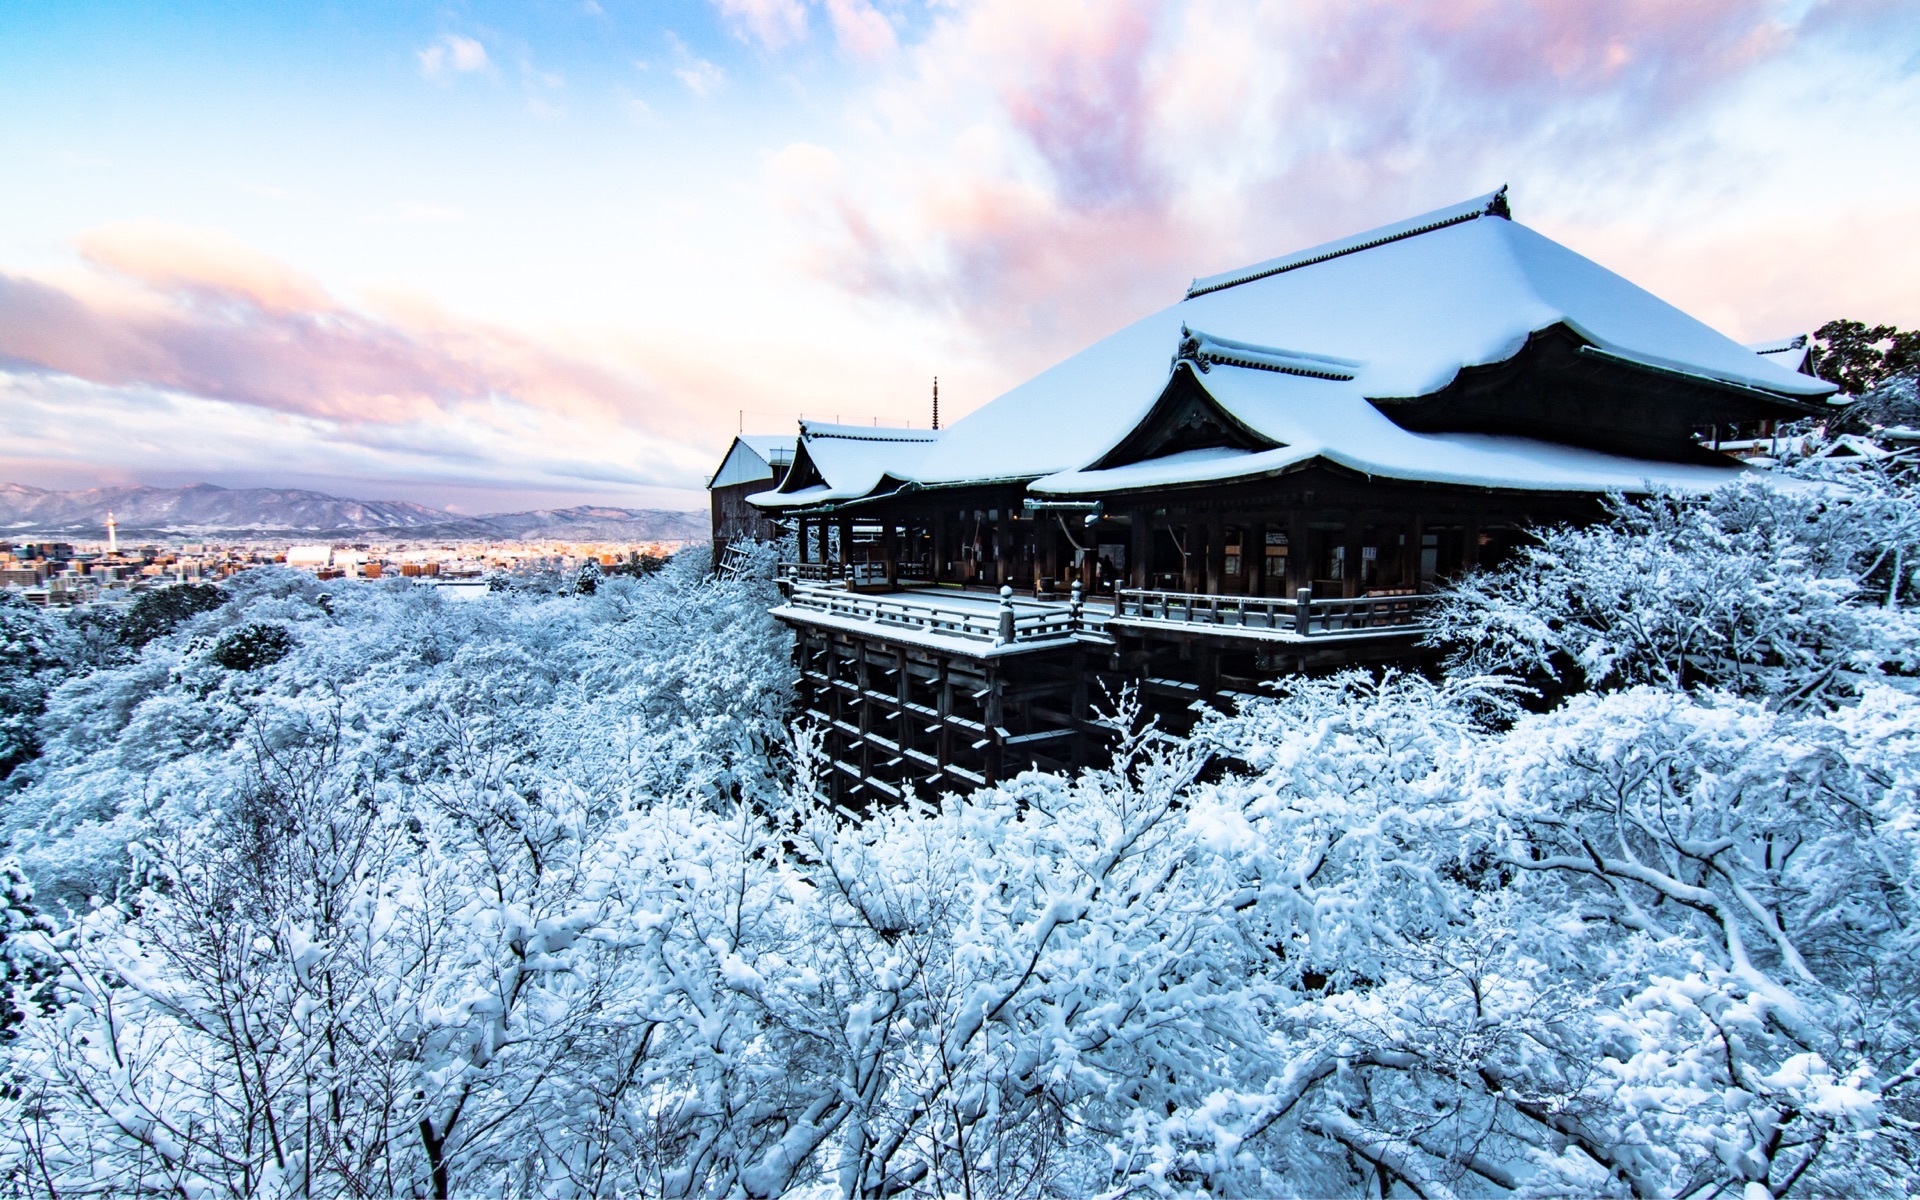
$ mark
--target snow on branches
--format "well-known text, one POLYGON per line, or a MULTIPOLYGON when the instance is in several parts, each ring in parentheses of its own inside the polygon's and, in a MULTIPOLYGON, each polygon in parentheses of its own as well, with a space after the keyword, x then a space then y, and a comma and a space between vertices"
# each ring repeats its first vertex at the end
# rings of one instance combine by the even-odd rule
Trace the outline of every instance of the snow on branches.
POLYGON ((1920 888, 1920 704, 1910 690, 1910 504, 1896 479, 1851 494, 1738 490, 1708 501, 1657 500, 1588 531, 1547 531, 1522 562, 1457 590, 1442 628, 1463 649, 1448 680, 1398 673, 1293 679, 1169 739, 1121 702, 1112 765, 850 814, 819 797, 816 735, 782 729, 785 665, 763 582, 706 582, 683 560, 650 577, 444 607, 418 592, 353 589, 318 605, 308 582, 264 573, 130 658, 51 688, 11 816, 23 864, 6 951, 34 979, 5 1054, 8 1177, 20 1192, 645 1196, 1776 1196, 1897 1194, 1920 1147, 1920 888), (284 656, 231 670, 211 653, 234 629, 285 628, 284 656), (1559 683, 1559 699, 1525 705, 1513 669, 1559 683))

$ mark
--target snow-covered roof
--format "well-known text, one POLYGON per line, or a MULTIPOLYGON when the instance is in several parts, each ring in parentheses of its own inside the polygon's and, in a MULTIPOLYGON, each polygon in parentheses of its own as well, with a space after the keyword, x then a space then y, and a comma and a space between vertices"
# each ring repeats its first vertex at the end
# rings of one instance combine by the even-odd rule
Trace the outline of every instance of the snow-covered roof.
POLYGON ((1759 356, 1788 370, 1803 375, 1812 375, 1810 346, 1811 340, 1808 334, 1801 334, 1765 342, 1747 344, 1747 348, 1759 356))
POLYGON ((772 466, 783 466, 791 462, 796 448, 797 438, 791 435, 742 434, 736 439, 750 447, 772 466))
POLYGON ((1120 479, 1186 480, 1239 478, 1316 455, 1374 473, 1402 478, 1541 488, 1630 488, 1647 481, 1671 487, 1707 468, 1657 464, 1522 439, 1463 434, 1414 434, 1391 423, 1368 401, 1428 396, 1450 385, 1463 369, 1506 362, 1540 332, 1563 327, 1602 357, 1784 401, 1819 401, 1835 388, 1755 353, 1588 259, 1509 219, 1503 191, 1236 271, 1197 279, 1182 301, 1136 322, 1025 382, 942 431, 939 441, 865 470, 930 487, 1046 479, 1037 489, 1057 492, 1122 486, 1120 479), (1087 470, 1133 432, 1161 396, 1185 342, 1187 359, 1207 366, 1204 389, 1283 450, 1191 456, 1124 477, 1087 470))
POLYGON ((1279 373, 1269 368, 1223 365, 1210 370, 1199 385, 1237 422, 1278 445, 1266 450, 1216 448, 1186 451, 1105 469, 1070 470, 1043 477, 1030 486, 1035 493, 1066 496, 1222 481, 1276 474, 1316 458, 1368 475, 1402 480, 1531 490, 1626 491, 1709 488, 1732 479, 1743 467, 1655 462, 1523 438, 1471 433, 1418 433, 1403 429, 1362 398, 1338 386, 1342 381, 1279 373))
POLYGON ((737 435, 708 484, 709 489, 772 479, 793 461, 797 439, 790 435, 737 435))
POLYGON ((930 447, 943 435, 938 431, 822 423, 802 421, 793 468, 779 489, 748 496, 749 502, 766 507, 794 507, 859 498, 875 491, 884 480, 909 481, 930 447))

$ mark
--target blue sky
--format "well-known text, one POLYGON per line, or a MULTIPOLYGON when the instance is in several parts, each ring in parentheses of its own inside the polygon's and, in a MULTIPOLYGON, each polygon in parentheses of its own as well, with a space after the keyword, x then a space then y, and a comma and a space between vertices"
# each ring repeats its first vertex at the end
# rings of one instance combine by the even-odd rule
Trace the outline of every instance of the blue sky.
POLYGON ((1839 314, 1920 326, 1920 14, 1912 4, 1464 0, 1443 4, 948 0, 705 0, 494 5, 114 5, 15 1, 0 13, 0 476, 40 486, 189 482, 295 484, 479 510, 577 501, 688 506, 745 409, 749 430, 789 429, 796 415, 924 422, 929 376, 941 375, 944 412, 961 413, 1105 332, 1176 298, 1187 279, 1511 184, 1517 216, 1740 338, 1797 331, 1839 314))

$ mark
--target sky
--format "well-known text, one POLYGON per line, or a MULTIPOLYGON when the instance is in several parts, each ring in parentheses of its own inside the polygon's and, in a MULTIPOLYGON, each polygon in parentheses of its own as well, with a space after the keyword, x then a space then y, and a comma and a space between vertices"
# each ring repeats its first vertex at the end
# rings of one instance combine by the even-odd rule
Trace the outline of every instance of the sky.
POLYGON ((1837 316, 1920 328, 1920 0, 1407 0, 933 0, 531 0, 525 3, 148 4, 10 0, 0 7, 0 481, 59 488, 137 484, 299 487, 481 512, 588 503, 694 509, 733 432, 791 432, 798 417, 925 426, 934 375, 947 422, 1123 324, 1178 300, 1189 280, 1509 186, 1514 216, 1743 341, 1803 332, 1837 316))

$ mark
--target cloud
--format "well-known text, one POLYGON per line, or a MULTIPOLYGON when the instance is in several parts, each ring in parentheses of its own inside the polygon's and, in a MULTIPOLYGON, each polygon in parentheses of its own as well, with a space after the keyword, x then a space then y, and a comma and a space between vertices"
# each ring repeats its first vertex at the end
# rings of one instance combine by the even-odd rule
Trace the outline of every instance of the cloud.
POLYGON ((317 281, 221 231, 176 226, 148 220, 113 223, 82 233, 74 241, 82 259, 112 274, 144 284, 155 292, 242 300, 266 312, 279 313, 327 306, 331 300, 317 281))
POLYGON ((165 485, 214 480, 232 486, 305 486, 362 497, 403 497, 443 505, 452 497, 484 496, 477 508, 522 508, 612 497, 634 505, 692 508, 701 505, 698 472, 711 469, 711 455, 651 438, 635 429, 588 430, 559 416, 504 399, 455 424, 420 422, 370 428, 316 418, 291 416, 158 388, 104 386, 74 377, 0 370, 0 478, 56 487, 142 482, 165 485))
POLYGON ((843 53, 856 60, 878 60, 886 57, 897 49, 896 35, 886 16, 866 0, 825 0, 825 6, 839 46, 843 53))
POLYGON ((432 44, 416 53, 422 76, 436 81, 448 78, 450 74, 468 74, 487 70, 491 64, 486 48, 477 40, 455 34, 446 34, 432 44))
POLYGON ((768 186, 808 240, 800 260, 852 294, 935 314, 1033 366, 1176 298, 1187 279, 1447 203, 1511 180, 1526 216, 1549 210, 1584 219, 1597 207, 1626 206, 1657 222, 1664 192, 1702 197, 1729 191, 1756 166, 1724 130, 1733 95, 1750 108, 1783 107, 1749 85, 1830 68, 1840 27, 1891 17, 1843 0, 1803 10, 1764 0, 1306 0, 1281 6, 1256 0, 974 0, 939 7, 883 73, 846 100, 850 117, 838 135, 809 140, 839 164, 829 185, 801 152, 768 157, 768 186))
POLYGON ((622 406, 654 400, 645 382, 613 366, 555 350, 518 334, 446 316, 428 306, 390 301, 386 313, 346 306, 309 277, 222 235, 143 222, 104 227, 77 239, 82 258, 94 269, 64 280, 0 272, 0 360, 25 369, 63 374, 105 385, 163 389, 286 414, 373 425, 452 417, 505 396, 537 407, 606 419, 622 406))
POLYGON ((670 33, 666 36, 674 53, 676 63, 673 72, 695 97, 707 98, 726 84, 726 73, 716 64, 695 54, 681 39, 670 33))
POLYGON ((372 306, 347 305, 305 274, 222 234, 139 221, 95 230, 78 239, 82 267, 49 274, 0 271, 0 428, 7 463, 66 478, 93 468, 260 480, 277 474, 395 480, 631 498, 636 489, 687 504, 713 455, 714 425, 755 391, 696 348, 679 353, 642 343, 593 347, 545 339, 461 317, 418 295, 385 294, 372 306))
POLYGON ((737 36, 745 40, 755 40, 768 49, 778 49, 789 44, 805 40, 808 26, 806 6, 801 0, 712 0, 713 5, 727 21, 737 36))

